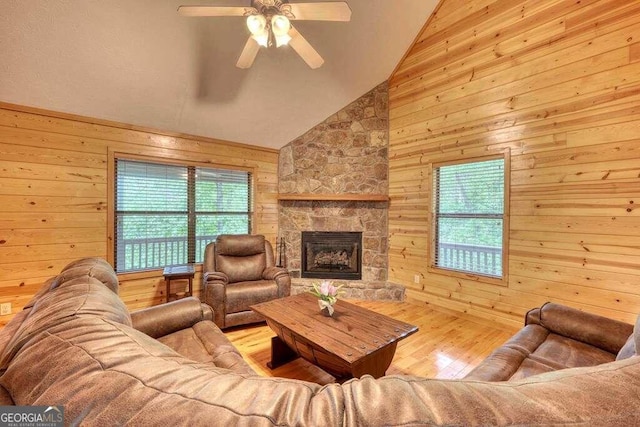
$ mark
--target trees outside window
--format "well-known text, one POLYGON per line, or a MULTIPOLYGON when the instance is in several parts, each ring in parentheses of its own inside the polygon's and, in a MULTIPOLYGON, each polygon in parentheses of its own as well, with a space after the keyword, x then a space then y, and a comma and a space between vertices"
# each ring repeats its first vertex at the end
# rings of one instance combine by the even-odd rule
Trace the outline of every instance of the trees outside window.
POLYGON ((115 223, 115 266, 117 272, 130 272, 203 261, 204 246, 221 234, 240 234, 251 233, 251 173, 243 171, 144 162, 136 160, 115 159, 115 171, 114 217, 115 223))
POLYGON ((433 225, 434 247, 432 259, 433 267, 495 278, 503 278, 506 263, 504 250, 505 234, 508 229, 505 214, 506 203, 505 157, 458 162, 449 164, 437 164, 433 166, 433 225))

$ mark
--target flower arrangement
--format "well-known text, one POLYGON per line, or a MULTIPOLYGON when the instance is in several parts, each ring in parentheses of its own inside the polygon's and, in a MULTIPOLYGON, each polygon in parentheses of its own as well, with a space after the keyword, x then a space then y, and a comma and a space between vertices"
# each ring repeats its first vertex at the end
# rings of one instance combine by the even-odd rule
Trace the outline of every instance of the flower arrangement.
POLYGON ((322 310, 327 309, 329 316, 333 315, 334 310, 333 305, 336 303, 338 296, 343 293, 339 290, 342 288, 342 285, 335 287, 329 281, 324 281, 319 284, 315 283, 313 285, 313 290, 310 291, 310 293, 317 297, 320 309, 322 310))

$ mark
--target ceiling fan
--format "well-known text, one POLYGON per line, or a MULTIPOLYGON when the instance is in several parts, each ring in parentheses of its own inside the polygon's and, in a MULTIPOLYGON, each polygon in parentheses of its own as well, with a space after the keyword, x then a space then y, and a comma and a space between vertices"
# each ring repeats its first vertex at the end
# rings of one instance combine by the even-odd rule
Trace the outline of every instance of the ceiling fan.
POLYGON ((351 10, 346 2, 294 3, 290 3, 286 0, 251 0, 251 7, 217 6, 179 6, 178 11, 182 16, 201 17, 211 16, 216 17, 246 17, 246 24, 251 33, 235 66, 246 69, 251 67, 261 46, 268 47, 274 44, 278 47, 289 44, 302 58, 313 69, 320 67, 324 62, 323 58, 295 28, 290 21, 297 20, 350 21, 351 17, 351 10))

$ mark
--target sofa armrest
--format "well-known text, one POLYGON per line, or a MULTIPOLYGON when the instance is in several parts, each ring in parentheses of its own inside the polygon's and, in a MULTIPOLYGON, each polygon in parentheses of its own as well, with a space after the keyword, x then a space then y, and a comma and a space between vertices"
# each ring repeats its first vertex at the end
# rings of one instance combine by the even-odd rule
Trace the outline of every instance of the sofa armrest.
POLYGON ((213 321, 214 317, 214 311, 212 307, 207 304, 201 302, 201 306, 203 315, 203 320, 206 320, 213 321))
POLYGON ((278 287, 278 296, 281 298, 290 295, 291 283, 290 274, 286 268, 278 267, 267 267, 263 273, 263 280, 274 280, 278 287))
POLYGON ((540 325, 540 313, 541 309, 540 307, 529 310, 526 314, 525 317, 525 326, 531 324, 535 324, 540 325))
POLYGON ((288 276, 289 274, 288 270, 284 268, 278 267, 268 267, 263 271, 262 278, 264 280, 275 280, 279 277, 284 275, 288 276))
POLYGON ((190 327, 199 322, 206 319, 202 305, 198 299, 194 297, 188 297, 163 304, 138 310, 131 312, 132 323, 134 328, 154 338, 159 338, 190 327))
POLYGON ((204 272, 203 277, 203 283, 208 283, 217 282, 221 283, 225 285, 229 282, 228 276, 224 273, 215 271, 211 271, 207 272, 204 272))
POLYGON ((203 280, 203 288, 201 293, 201 297, 204 303, 212 308, 213 314, 213 321, 221 329, 225 327, 226 307, 226 296, 225 289, 227 282, 220 280, 203 280))
POLYGON ((612 353, 617 354, 633 332, 633 325, 590 313, 584 312, 574 308, 554 303, 547 303, 540 308, 530 311, 526 317, 525 324, 538 324, 546 328, 553 333, 567 337, 596 347, 612 353))

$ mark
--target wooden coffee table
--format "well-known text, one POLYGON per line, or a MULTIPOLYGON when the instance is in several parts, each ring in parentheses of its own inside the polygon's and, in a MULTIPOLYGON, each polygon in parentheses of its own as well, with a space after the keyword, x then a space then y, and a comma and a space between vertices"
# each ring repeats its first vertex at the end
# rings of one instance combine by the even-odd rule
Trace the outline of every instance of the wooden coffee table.
POLYGON ((269 327, 278 335, 272 339, 272 347, 271 362, 267 365, 273 369, 296 358, 301 357, 325 370, 339 379, 344 379, 369 374, 376 378, 383 376, 392 361, 398 341, 416 332, 417 327, 344 301, 340 299, 335 306, 335 311, 332 317, 325 317, 319 310, 317 298, 308 293, 304 293, 251 306, 254 311, 264 316, 269 327))

